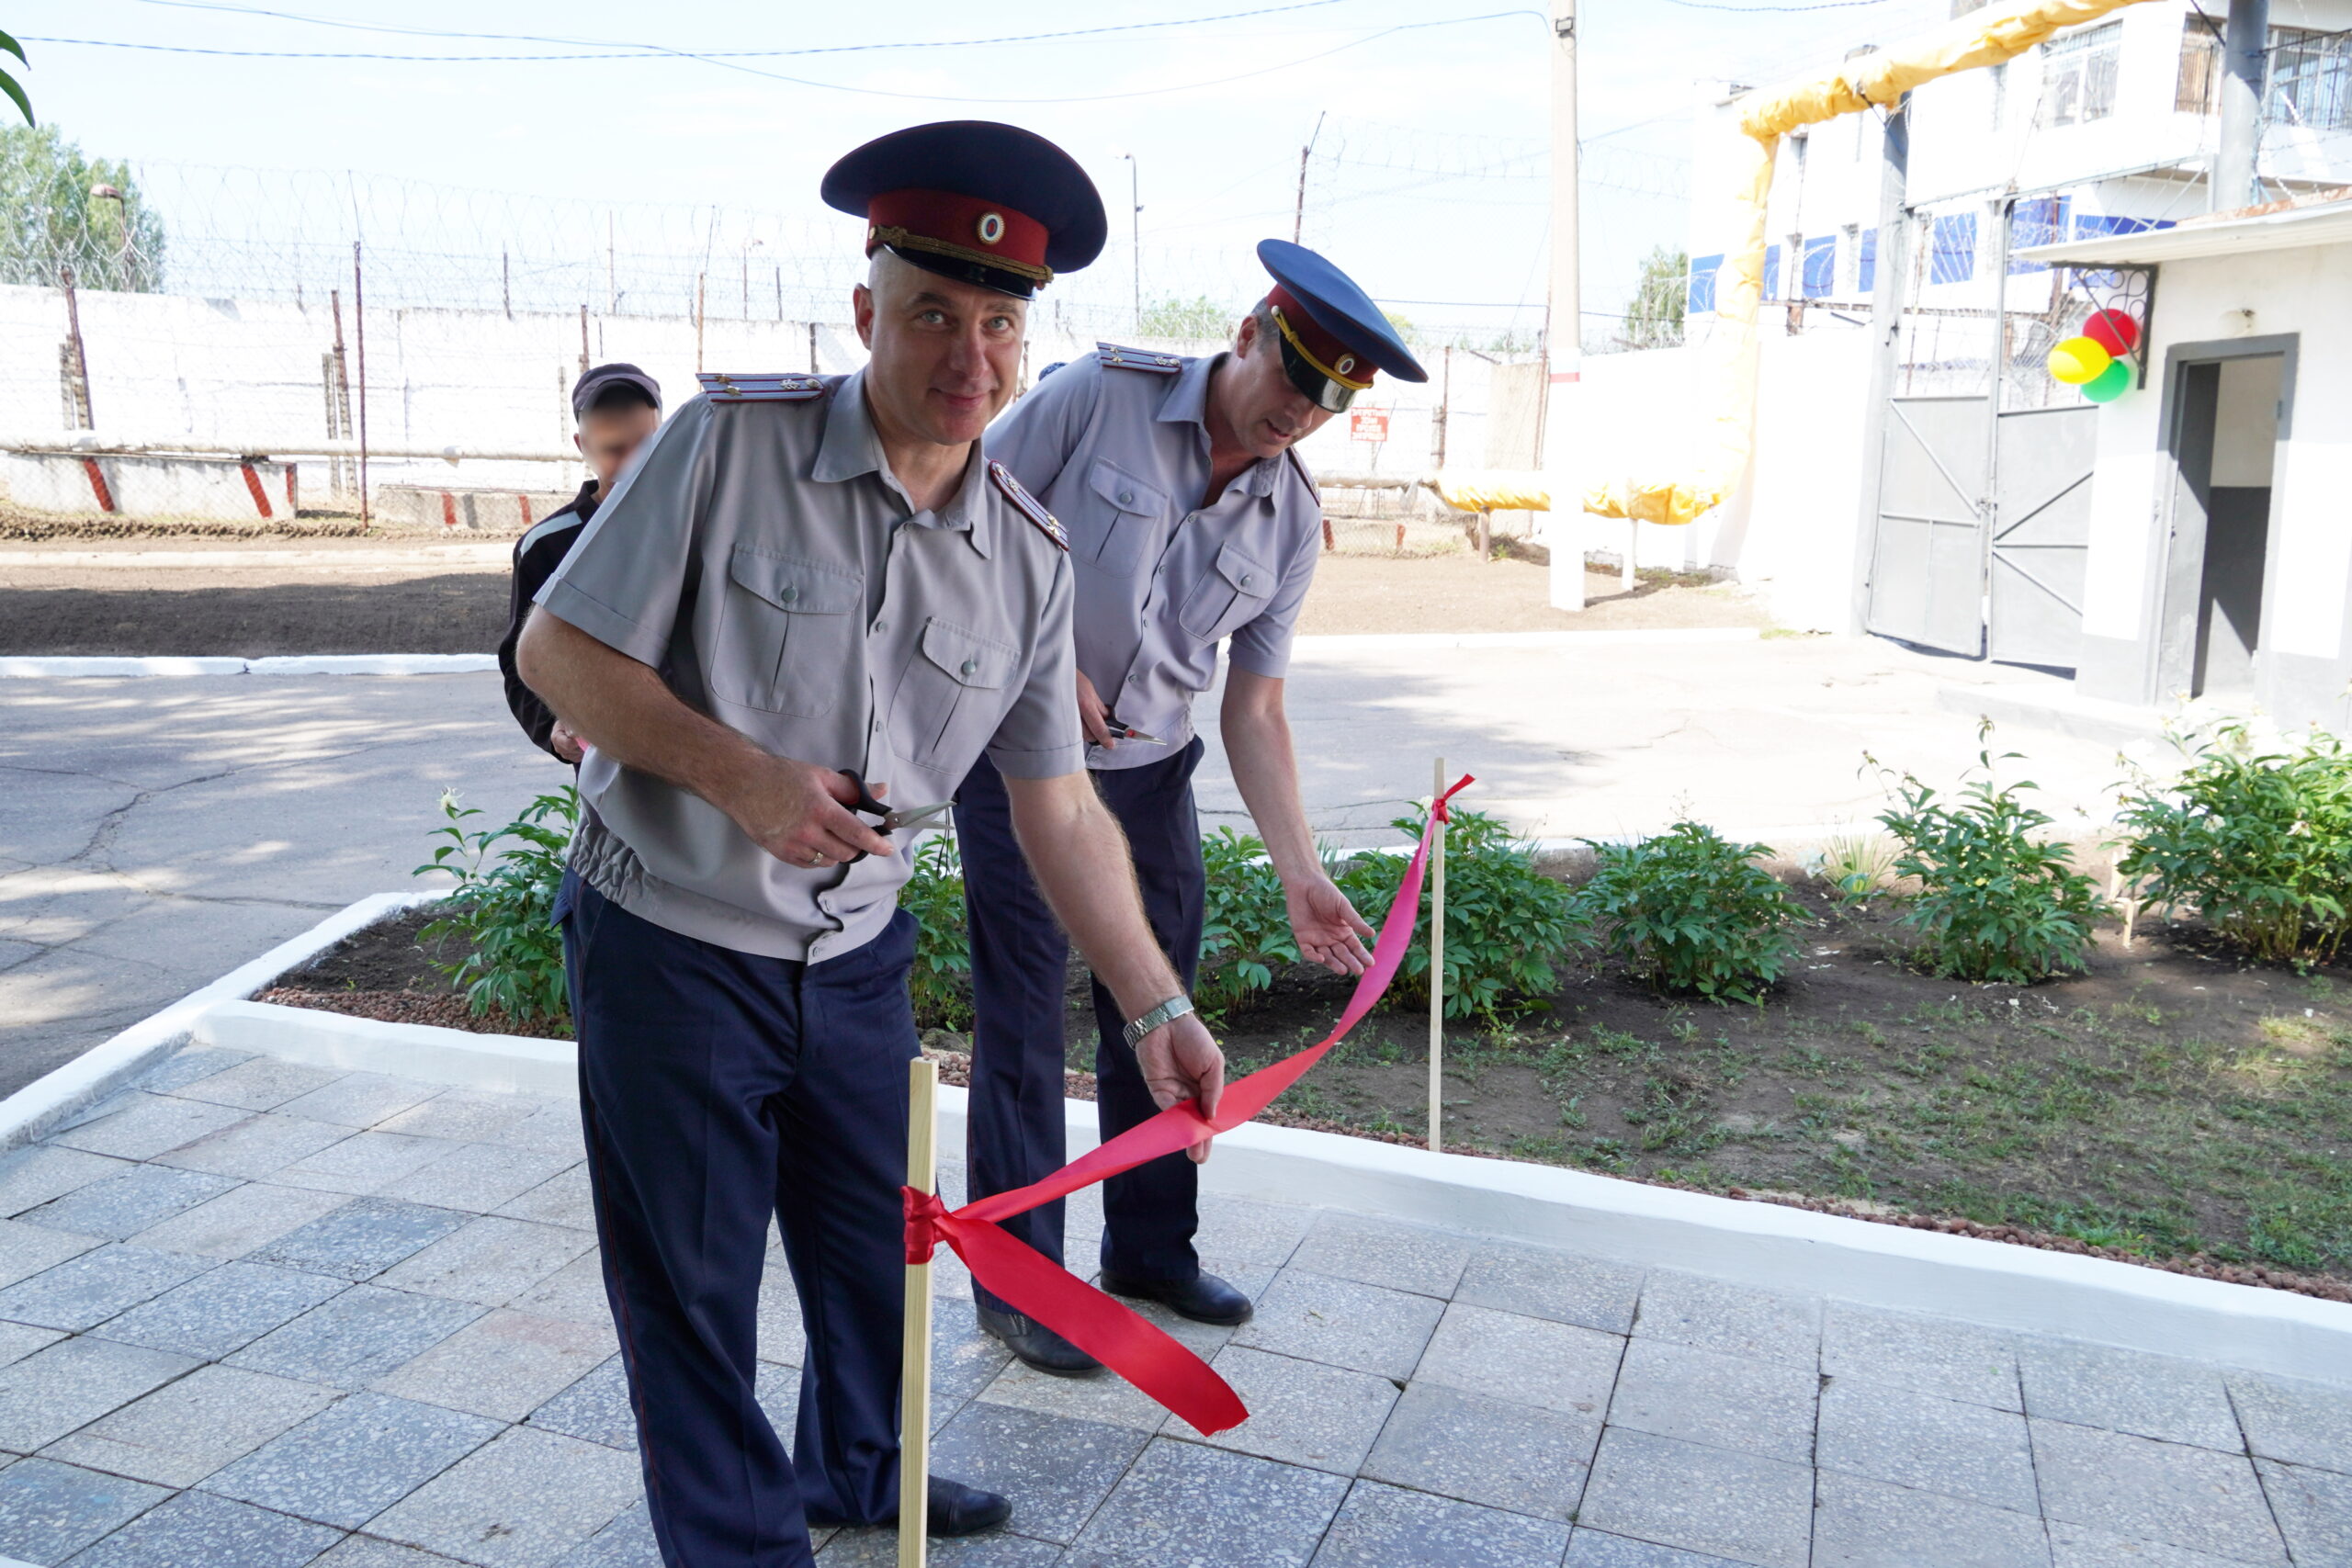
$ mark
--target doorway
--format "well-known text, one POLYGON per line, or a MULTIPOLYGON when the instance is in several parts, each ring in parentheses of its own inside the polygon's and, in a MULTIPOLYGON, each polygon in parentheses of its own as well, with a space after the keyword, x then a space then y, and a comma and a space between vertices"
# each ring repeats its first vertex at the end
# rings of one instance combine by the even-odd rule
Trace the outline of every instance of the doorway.
POLYGON ((2173 417, 2168 433, 2175 479, 2159 669, 2159 692, 2251 700, 2256 694, 2263 663, 2263 623, 2271 550, 2272 495, 2278 445, 2285 435, 2292 345, 2274 339, 2175 350, 2173 417))

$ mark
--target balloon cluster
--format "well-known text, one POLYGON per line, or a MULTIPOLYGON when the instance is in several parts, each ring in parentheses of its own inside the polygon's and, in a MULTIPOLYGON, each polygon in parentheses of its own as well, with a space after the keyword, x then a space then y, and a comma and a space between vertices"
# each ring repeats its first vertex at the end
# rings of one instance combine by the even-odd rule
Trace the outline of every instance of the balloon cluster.
POLYGON ((2089 316, 2081 334, 2063 340, 2048 353, 2047 367, 2054 379, 2079 387, 2086 399, 2102 404, 2119 399, 2132 382, 2132 369, 2127 357, 2139 340, 2139 327, 2130 315, 2120 310, 2104 309, 2089 316))

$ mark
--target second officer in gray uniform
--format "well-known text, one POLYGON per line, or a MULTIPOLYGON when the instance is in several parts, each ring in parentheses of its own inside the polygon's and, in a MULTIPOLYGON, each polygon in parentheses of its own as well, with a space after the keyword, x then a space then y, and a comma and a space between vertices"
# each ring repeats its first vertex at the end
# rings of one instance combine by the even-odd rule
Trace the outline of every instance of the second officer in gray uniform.
MULTIPOLYGON (((1291 638, 1321 547, 1321 502, 1295 446, 1372 384, 1376 370, 1418 382, 1427 378, 1382 313, 1348 276, 1310 250, 1270 239, 1257 252, 1276 285, 1240 324, 1230 353, 1191 359, 1109 345, 1046 378, 989 431, 989 449, 1067 527, 1073 571, 1078 704, 1096 785, 1125 830, 1153 931, 1189 991, 1199 964, 1205 876, 1190 780, 1204 750, 1193 728, 1192 701, 1213 682, 1220 642, 1231 643, 1220 727, 1232 773, 1283 885, 1300 955, 1340 973, 1362 973, 1372 931, 1325 872, 1305 817, 1282 693, 1291 638)), ((959 791, 956 819, 966 868, 977 1026, 967 1138, 968 1178, 974 1198, 1029 1184, 1063 1164, 1063 983, 1068 944, 1022 862, 1003 774, 983 757, 959 791)), ((1235 1324, 1250 1315, 1247 1295, 1201 1269, 1194 1247, 1197 1178, 1189 1161, 1167 1157, 1110 1179, 1105 1189, 1102 1287, 1206 1323, 1235 1324)), ((1096 983, 1098 1114, 1105 1140, 1156 1112, 1119 1000, 1096 983)), ((1082 1376, 1097 1363, 1054 1333, 981 1292, 979 1323, 1039 1371, 1082 1376)), ((1007 1224, 1035 1248, 1061 1258, 1061 1209, 1054 1204, 1007 1224)))

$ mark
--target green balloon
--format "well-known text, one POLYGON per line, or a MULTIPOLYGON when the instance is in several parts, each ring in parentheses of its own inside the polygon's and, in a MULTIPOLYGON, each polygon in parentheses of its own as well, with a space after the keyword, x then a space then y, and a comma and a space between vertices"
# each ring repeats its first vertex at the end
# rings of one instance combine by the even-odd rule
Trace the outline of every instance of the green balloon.
POLYGON ((2132 387, 2133 373, 2128 359, 2116 359, 2101 374, 2080 387, 2081 393, 2089 400, 2098 403, 2110 402, 2121 397, 2132 387))

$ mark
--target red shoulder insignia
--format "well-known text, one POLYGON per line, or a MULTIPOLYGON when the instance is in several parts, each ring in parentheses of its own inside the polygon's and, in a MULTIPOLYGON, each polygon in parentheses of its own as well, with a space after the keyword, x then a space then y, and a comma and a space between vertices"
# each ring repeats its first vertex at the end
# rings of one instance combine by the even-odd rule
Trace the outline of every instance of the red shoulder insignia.
POLYGON ((821 378, 775 373, 745 373, 701 372, 696 376, 703 390, 713 401, 732 402, 766 401, 803 401, 821 397, 829 390, 829 383, 821 378))
POLYGON ((1069 548, 1067 535, 1058 521, 1020 484, 1018 480, 1001 461, 990 459, 988 463, 989 477, 1012 506, 1058 549, 1066 553, 1069 548))
POLYGON ((1174 375, 1182 369, 1183 360, 1176 355, 1107 343, 1098 343, 1098 359, 1106 367, 1129 369, 1164 375, 1174 375))

